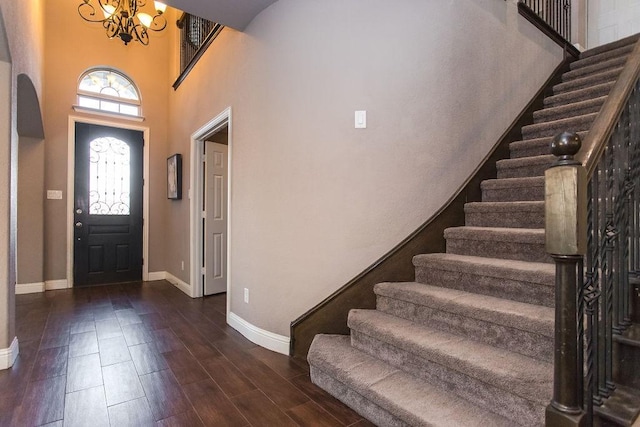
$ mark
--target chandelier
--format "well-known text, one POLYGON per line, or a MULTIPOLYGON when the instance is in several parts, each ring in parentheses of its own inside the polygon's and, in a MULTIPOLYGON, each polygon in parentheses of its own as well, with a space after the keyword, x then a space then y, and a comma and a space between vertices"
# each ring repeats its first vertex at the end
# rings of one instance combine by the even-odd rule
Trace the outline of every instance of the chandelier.
POLYGON ((101 22, 109 38, 119 37, 126 45, 134 39, 144 45, 148 45, 149 41, 148 30, 161 31, 166 28, 167 22, 163 14, 167 7, 164 3, 154 1, 156 14, 152 16, 139 10, 146 5, 146 0, 83 0, 78 7, 78 12, 83 19, 90 22, 101 22))

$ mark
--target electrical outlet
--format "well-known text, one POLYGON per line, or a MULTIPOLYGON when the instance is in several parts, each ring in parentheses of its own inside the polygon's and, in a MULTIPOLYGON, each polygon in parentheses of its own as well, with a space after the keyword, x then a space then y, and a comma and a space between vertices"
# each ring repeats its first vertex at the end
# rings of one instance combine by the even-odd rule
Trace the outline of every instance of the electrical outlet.
POLYGON ((244 303, 249 303, 249 292, 248 288, 244 288, 244 303))

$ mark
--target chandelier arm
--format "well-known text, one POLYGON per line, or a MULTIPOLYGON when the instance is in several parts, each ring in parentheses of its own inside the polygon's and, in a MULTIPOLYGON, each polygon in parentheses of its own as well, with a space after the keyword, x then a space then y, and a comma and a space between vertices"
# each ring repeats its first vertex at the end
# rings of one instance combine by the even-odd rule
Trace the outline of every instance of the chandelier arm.
POLYGON ((148 29, 159 32, 165 29, 167 25, 167 21, 163 15, 162 14, 158 14, 153 17, 152 23, 151 25, 148 29))
POLYGON ((103 22, 105 18, 94 18, 96 15, 96 11, 95 7, 91 4, 89 2, 85 1, 78 6, 78 12, 81 17, 86 21, 91 22, 103 22))
POLYGON ((119 33, 119 25, 115 22, 112 20, 102 20, 104 29, 105 27, 106 33, 108 38, 112 38, 116 37, 119 33))
POLYGON ((148 35, 147 28, 139 24, 138 24, 134 26, 133 25, 132 33, 135 39, 143 45, 148 45, 149 41, 149 37, 148 35))

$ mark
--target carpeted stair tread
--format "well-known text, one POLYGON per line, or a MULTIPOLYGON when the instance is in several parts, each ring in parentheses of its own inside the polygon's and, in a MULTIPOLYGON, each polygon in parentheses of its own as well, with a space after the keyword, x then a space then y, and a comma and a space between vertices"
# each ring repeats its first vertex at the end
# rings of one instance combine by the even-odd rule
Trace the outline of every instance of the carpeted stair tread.
POLYGON ((545 107, 559 106, 608 95, 615 82, 608 82, 585 88, 546 97, 543 102, 545 107))
POLYGON ((640 34, 635 34, 616 41, 589 49, 580 54, 581 59, 586 58, 597 55, 601 53, 616 49, 622 47, 627 47, 630 45, 634 45, 640 38, 640 34))
MULTIPOLYGON (((403 352, 411 353, 431 362, 436 363, 449 370, 458 372, 487 384, 510 392, 520 397, 546 405, 550 397, 552 382, 552 364, 498 348, 460 336, 432 328, 374 310, 353 309, 349 314, 348 324, 352 330, 386 343, 403 352)), ((354 339, 352 334, 352 345, 354 345, 354 339)), ((384 359, 385 355, 380 354, 384 359)))
POLYGON ((605 96, 595 98, 555 107, 549 107, 536 111, 533 115, 535 124, 537 124, 575 117, 587 114, 597 113, 601 108, 608 97, 605 96))
POLYGON ((427 283, 459 290, 509 299, 515 301, 552 307, 555 303, 554 286, 555 269, 553 264, 491 258, 477 256, 446 253, 419 254, 413 258, 416 282, 427 283))
POLYGON ((568 81, 573 79, 600 72, 601 71, 607 69, 619 67, 624 65, 628 59, 628 55, 624 55, 622 56, 616 57, 608 60, 596 63, 591 65, 578 68, 567 72, 562 75, 562 81, 568 81))
POLYGON ((496 201, 521 201, 544 200, 544 176, 537 176, 533 177, 511 178, 485 180, 481 182, 482 200, 487 202, 496 201))
POLYGON ((623 67, 615 67, 617 68, 607 69, 597 73, 588 75, 560 83, 554 86, 552 90, 555 95, 575 90, 584 88, 603 83, 615 81, 621 73, 623 67))
POLYGON ((577 132, 582 131, 588 131, 596 117, 597 113, 588 114, 551 121, 523 126, 522 131, 523 140, 545 137, 553 137, 558 133, 563 131, 570 130, 577 132))
POLYGON ((635 47, 635 44, 629 44, 616 48, 593 54, 590 54, 588 51, 582 54, 580 58, 570 64, 570 69, 573 70, 605 61, 610 59, 627 55, 631 53, 635 47))
POLYGON ((482 427, 487 426, 506 427, 514 425, 512 421, 477 406, 451 392, 423 381, 376 358, 370 356, 352 347, 348 336, 334 335, 319 335, 314 338, 308 357, 311 368, 311 378, 314 383, 321 383, 328 392, 380 426, 465 426, 482 427))
POLYGON ((444 234, 446 241, 447 253, 475 256, 479 255, 496 258, 523 260, 533 262, 552 262, 545 250, 544 243, 545 229, 530 229, 462 226, 464 227, 454 227, 445 229, 444 234))
POLYGON ((501 160, 496 162, 497 172, 497 176, 499 179, 504 178, 513 178, 524 177, 543 176, 546 169, 554 162, 555 158, 552 154, 542 155, 501 160))
POLYGON ((452 271, 472 271, 481 274, 497 278, 510 279, 525 279, 536 284, 550 287, 554 286, 555 266, 545 263, 530 262, 518 260, 509 260, 475 256, 470 256, 446 253, 431 253, 417 255, 413 257, 413 266, 420 267, 442 268, 452 271))
POLYGON ((465 224, 468 226, 491 227, 526 228, 544 228, 544 201, 517 201, 515 202, 476 202, 466 203, 464 207, 465 217, 465 224))
MULTIPOLYGON (((541 138, 537 138, 520 141, 515 141, 509 144, 511 159, 547 155, 551 152, 550 145, 553 137, 545 137, 541 138)), ((586 131, 581 131, 577 134, 584 140, 588 132, 586 131)))
POLYGON ((395 316, 441 330, 463 336, 514 352, 550 362, 553 361, 554 309, 547 307, 453 289, 414 282, 404 282, 392 283, 378 283, 374 288, 377 298, 377 310, 395 316))

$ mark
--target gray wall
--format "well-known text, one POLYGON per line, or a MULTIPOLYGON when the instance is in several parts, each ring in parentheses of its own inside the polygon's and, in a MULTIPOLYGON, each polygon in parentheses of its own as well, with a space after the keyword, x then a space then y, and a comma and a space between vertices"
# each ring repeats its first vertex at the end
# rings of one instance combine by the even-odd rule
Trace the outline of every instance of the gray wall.
POLYGON ((17 80, 19 73, 28 76, 33 85, 37 98, 42 100, 43 52, 43 0, 34 0, 26 2, 18 2, 7 0, 0 0, 1 17, 0 22, 0 85, 0 146, 3 150, 0 161, 0 349, 5 349, 10 346, 15 336, 15 299, 16 265, 18 151, 17 116, 17 80))
POLYGON ((18 221, 17 244, 17 280, 19 284, 44 283, 43 269, 44 255, 43 229, 44 221, 44 172, 45 168, 44 155, 44 141, 32 138, 20 137, 18 151, 18 221))
MULTIPOLYGON (((189 153, 189 136, 226 107, 232 106, 231 153, 231 311, 257 327, 287 336, 290 322, 340 287, 412 232, 451 197, 562 59, 562 51, 517 14, 516 3, 493 0, 430 1, 416 0, 279 0, 260 14, 243 33, 225 29, 179 89, 170 96, 170 152, 189 153), (354 129, 354 110, 368 110, 368 129, 354 129), (242 289, 250 288, 250 304, 242 302, 242 289)), ((188 203, 172 204, 166 214, 166 270, 188 283, 188 271, 179 269, 181 260, 188 266, 189 230, 188 203)), ((185 156, 185 174, 190 170, 189 157, 185 156)))

